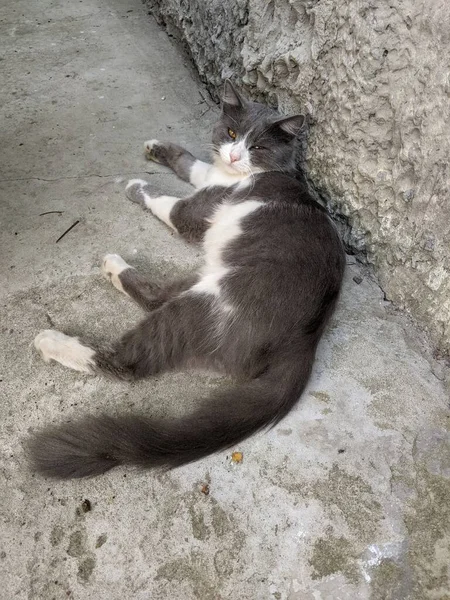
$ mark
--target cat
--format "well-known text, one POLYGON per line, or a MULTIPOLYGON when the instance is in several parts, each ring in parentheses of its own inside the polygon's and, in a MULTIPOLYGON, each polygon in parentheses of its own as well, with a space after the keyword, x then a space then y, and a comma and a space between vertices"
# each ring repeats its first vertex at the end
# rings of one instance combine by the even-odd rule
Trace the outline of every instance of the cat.
POLYGON ((185 199, 152 194, 151 184, 142 180, 130 180, 125 191, 128 198, 148 210, 188 241, 202 242, 206 260, 199 272, 161 286, 149 281, 117 255, 106 255, 101 268, 116 288, 137 302, 148 313, 144 320, 111 347, 92 345, 53 330, 42 331, 35 339, 35 346, 46 361, 54 360, 67 367, 86 373, 112 375, 123 380, 133 380, 192 365, 213 368, 232 376, 237 384, 229 389, 218 389, 187 417, 169 420, 126 414, 119 416, 89 416, 80 420, 39 431, 30 438, 28 448, 33 469, 47 477, 74 478, 101 474, 119 465, 174 468, 235 445, 256 432, 280 421, 299 400, 311 373, 317 345, 339 297, 346 259, 341 241, 325 209, 314 201, 305 185, 294 178, 297 140, 304 123, 303 115, 283 116, 269 107, 246 100, 230 81, 225 81, 221 117, 213 131, 213 164, 204 163, 176 144, 152 140, 144 145, 148 158, 167 166, 197 190, 185 199))

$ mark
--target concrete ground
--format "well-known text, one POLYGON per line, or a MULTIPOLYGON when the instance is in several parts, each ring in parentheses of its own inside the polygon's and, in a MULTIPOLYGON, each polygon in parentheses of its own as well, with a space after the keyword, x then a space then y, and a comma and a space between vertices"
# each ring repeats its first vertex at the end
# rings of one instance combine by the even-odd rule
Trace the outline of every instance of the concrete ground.
POLYGON ((191 600, 266 600, 449 599, 450 529, 450 467, 448 370, 436 360, 418 332, 384 300, 380 288, 355 264, 349 266, 339 310, 321 345, 313 379, 299 406, 279 426, 234 448, 243 452, 243 463, 233 464, 227 452, 170 473, 119 470, 91 480, 57 483, 33 476, 27 468, 21 443, 34 428, 90 412, 128 410, 170 414, 189 409, 197 397, 205 395, 220 379, 210 374, 172 374, 131 385, 84 376, 41 361, 30 344, 38 331, 51 326, 72 333, 84 332, 110 339, 135 322, 141 313, 100 276, 99 261, 104 253, 116 252, 155 275, 167 276, 190 269, 200 261, 200 251, 171 235, 165 227, 124 198, 124 181, 134 176, 147 177, 159 191, 183 194, 186 188, 171 173, 144 160, 142 141, 154 137, 179 141, 193 150, 205 148, 216 111, 186 65, 187 60, 156 25, 138 0, 75 0, 71 2, 15 0, 0 6, 1 190, 1 350, 0 362, 1 459, 0 599, 191 600), (76 221, 77 225, 56 244, 58 237, 76 221))

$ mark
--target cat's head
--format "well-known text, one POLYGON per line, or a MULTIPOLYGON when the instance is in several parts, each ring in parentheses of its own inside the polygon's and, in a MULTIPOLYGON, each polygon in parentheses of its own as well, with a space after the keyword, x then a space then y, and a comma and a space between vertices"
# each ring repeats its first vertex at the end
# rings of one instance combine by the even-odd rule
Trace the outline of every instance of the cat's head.
POLYGON ((216 165, 231 174, 247 174, 268 171, 292 171, 295 167, 296 139, 302 128, 305 120, 304 115, 296 115, 288 117, 282 116, 276 111, 262 104, 248 101, 241 96, 228 79, 224 88, 222 114, 213 131, 213 144, 216 165))

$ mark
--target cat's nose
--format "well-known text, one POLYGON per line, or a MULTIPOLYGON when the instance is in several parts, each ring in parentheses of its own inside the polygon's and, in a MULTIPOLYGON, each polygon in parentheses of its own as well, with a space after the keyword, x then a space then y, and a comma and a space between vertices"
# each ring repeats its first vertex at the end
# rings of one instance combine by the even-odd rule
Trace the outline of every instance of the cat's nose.
POLYGON ((232 163, 240 160, 241 159, 241 155, 239 151, 235 150, 232 150, 230 153, 230 162, 232 163))

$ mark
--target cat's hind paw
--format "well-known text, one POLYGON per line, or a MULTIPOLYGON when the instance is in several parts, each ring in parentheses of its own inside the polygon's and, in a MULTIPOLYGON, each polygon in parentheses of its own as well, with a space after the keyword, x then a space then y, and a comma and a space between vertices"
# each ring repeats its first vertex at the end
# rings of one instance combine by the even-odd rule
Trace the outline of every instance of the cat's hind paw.
POLYGON ((69 368, 83 372, 92 373, 95 366, 95 351, 91 348, 83 344, 75 337, 68 336, 58 331, 52 330, 44 330, 37 335, 34 341, 35 347, 41 355, 45 362, 55 361, 69 368))
POLYGON ((125 293, 122 283, 120 279, 120 274, 124 271, 128 269, 133 269, 130 265, 117 254, 107 254, 103 259, 101 267, 101 271, 105 278, 111 281, 115 288, 124 293, 125 293))
POLYGON ((137 179, 133 179, 128 182, 125 191, 126 197, 131 201, 138 204, 144 208, 147 208, 146 199, 150 195, 145 191, 148 184, 145 180, 137 179))

